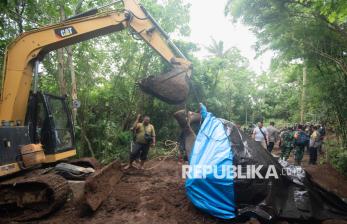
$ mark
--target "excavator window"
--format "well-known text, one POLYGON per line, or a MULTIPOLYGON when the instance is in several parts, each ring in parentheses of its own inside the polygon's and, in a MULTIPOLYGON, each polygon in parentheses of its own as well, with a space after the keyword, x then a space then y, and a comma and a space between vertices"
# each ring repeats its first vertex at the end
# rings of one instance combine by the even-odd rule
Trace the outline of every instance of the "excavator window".
POLYGON ((37 103, 37 113, 36 126, 35 141, 33 142, 37 143, 42 142, 42 134, 44 127, 45 120, 47 116, 42 100, 37 103))
POLYGON ((51 96, 48 97, 50 113, 51 117, 52 116, 54 123, 54 137, 56 141, 56 150, 59 151, 63 150, 67 148, 71 148, 73 145, 73 136, 71 130, 71 122, 67 113, 66 112, 65 103, 63 99, 57 97, 51 96))
POLYGON ((66 104, 64 97, 59 97, 48 94, 36 93, 38 94, 31 94, 26 124, 29 125, 31 136, 31 141, 34 143, 40 143, 42 144, 46 154, 53 154, 65 151, 74 148, 74 143, 73 126, 70 113, 66 104))

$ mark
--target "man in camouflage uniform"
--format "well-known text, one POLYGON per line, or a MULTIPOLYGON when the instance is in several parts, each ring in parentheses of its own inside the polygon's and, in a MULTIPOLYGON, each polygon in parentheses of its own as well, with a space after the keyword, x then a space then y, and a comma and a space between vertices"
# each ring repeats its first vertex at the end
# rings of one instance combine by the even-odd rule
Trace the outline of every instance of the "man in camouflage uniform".
POLYGON ((294 138, 295 154, 294 156, 296 165, 301 165, 301 164, 302 158, 303 160, 305 146, 306 146, 309 139, 307 135, 304 131, 303 125, 299 124, 297 128, 297 130, 294 134, 294 138))
POLYGON ((281 153, 280 158, 286 161, 287 161, 294 146, 294 134, 292 129, 291 128, 287 128, 289 129, 285 129, 282 133, 281 131, 280 138, 280 143, 281 153))

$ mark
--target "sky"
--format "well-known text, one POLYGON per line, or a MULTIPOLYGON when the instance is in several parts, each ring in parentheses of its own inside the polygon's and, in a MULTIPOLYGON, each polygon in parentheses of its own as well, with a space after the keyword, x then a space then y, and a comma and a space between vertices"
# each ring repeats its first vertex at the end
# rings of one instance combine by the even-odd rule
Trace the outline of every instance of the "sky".
POLYGON ((255 59, 256 53, 252 46, 256 43, 256 38, 247 26, 240 23, 234 24, 229 20, 231 19, 224 16, 224 10, 227 0, 184 0, 191 4, 190 20, 191 34, 188 40, 197 44, 200 48, 200 52, 198 52, 196 56, 203 58, 209 55, 205 48, 205 47, 210 45, 212 42, 211 38, 213 38, 217 41, 223 41, 225 49, 232 47, 236 47, 240 50, 242 55, 250 60, 250 68, 258 74, 269 69, 270 64, 273 53, 271 52, 267 52, 255 59))

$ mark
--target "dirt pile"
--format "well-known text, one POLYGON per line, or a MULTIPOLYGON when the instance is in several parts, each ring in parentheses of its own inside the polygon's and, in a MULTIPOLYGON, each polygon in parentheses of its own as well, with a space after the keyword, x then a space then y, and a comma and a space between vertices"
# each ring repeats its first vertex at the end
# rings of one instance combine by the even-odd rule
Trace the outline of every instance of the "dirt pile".
POLYGON ((310 165, 304 166, 305 170, 309 173, 313 181, 323 188, 338 195, 343 198, 347 198, 347 178, 344 177, 339 173, 329 164, 323 164, 319 166, 316 166, 310 165))
MULTIPOLYGON (((75 204, 71 201, 66 203, 64 207, 45 219, 28 223, 53 224, 80 224, 84 223, 89 224, 121 223, 136 224, 196 224, 206 223, 208 224, 219 223, 227 223, 202 213, 193 206, 185 196, 184 181, 181 177, 181 166, 176 160, 168 160, 164 161, 149 161, 145 166, 147 170, 139 170, 133 169, 126 171, 119 182, 114 189, 105 189, 105 191, 111 191, 110 195, 95 213, 88 213, 81 217, 81 206, 77 203, 75 204)), ((324 224, 347 224, 346 221, 329 220, 322 223, 324 224)), ((284 221, 280 221, 276 224, 289 224, 290 222, 284 221)), ((253 220, 247 223, 259 224, 259 221, 253 220)), ((337 178, 334 183, 339 182, 337 178)), ((320 169, 318 165, 316 169, 320 169)))
POLYGON ((93 224, 100 223, 136 223, 140 224, 159 223, 171 224, 202 223, 219 223, 216 219, 200 212, 189 202, 185 195, 184 182, 181 177, 181 166, 175 160, 168 160, 164 161, 151 161, 146 164, 147 170, 141 170, 131 169, 125 172, 119 184, 113 189, 105 189, 105 191, 112 191, 109 197, 96 212, 81 218, 80 206, 71 202, 66 204, 63 208, 45 219, 33 223, 65 223, 63 224, 89 223, 93 224))

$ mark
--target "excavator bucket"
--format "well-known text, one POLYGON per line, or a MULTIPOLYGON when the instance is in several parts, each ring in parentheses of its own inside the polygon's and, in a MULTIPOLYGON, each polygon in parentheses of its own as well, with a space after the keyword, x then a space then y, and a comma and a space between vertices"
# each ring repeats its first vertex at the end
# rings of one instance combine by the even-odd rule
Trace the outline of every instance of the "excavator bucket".
POLYGON ((123 174, 121 170, 121 164, 117 161, 115 161, 97 171, 86 179, 84 193, 84 198, 83 200, 85 205, 93 211, 96 211, 100 206, 104 200, 106 200, 113 190, 114 190, 115 186, 120 180, 123 174))
POLYGON ((158 98, 161 100, 170 104, 180 104, 186 101, 190 90, 189 85, 189 78, 191 74, 191 69, 183 68, 179 67, 176 67, 167 73, 156 76, 150 76, 140 81, 139 85, 141 89, 145 92, 158 98))

